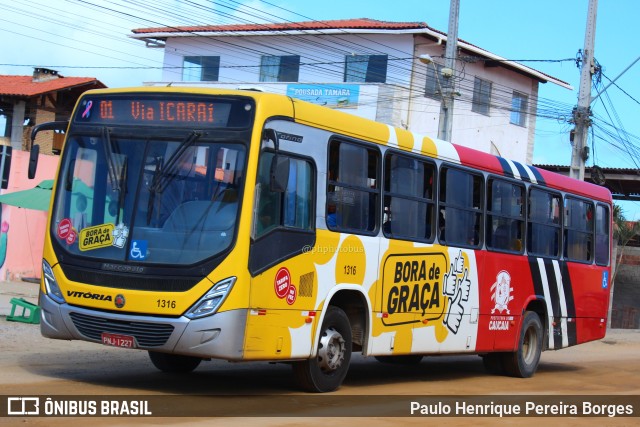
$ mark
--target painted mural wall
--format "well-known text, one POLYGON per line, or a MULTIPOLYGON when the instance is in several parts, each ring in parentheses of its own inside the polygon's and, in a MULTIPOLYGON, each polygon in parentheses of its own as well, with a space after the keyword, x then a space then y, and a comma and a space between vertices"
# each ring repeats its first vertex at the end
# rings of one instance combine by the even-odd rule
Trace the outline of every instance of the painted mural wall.
MULTIPOLYGON (((24 278, 40 278, 44 239, 47 219, 47 212, 28 209, 2 204, 0 222, 0 281, 20 280, 24 278)), ((0 190, 2 194, 31 189, 44 180, 54 178, 58 164, 59 156, 40 155, 37 174, 33 180, 29 180, 27 176, 29 157, 29 152, 13 150, 9 182, 9 187, 5 190, 0 190)))

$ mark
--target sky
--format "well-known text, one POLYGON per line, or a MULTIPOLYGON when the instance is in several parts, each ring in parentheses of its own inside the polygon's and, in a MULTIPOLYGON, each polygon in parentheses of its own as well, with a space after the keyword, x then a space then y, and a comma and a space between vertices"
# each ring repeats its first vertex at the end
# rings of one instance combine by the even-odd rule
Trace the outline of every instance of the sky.
MULTIPOLYGON (((433 28, 447 33, 450 0, 404 0, 396 2, 377 0, 324 0, 315 2, 295 0, 34 0, 27 2, 0 0, 0 74, 31 75, 34 66, 52 68, 67 76, 95 77, 110 87, 136 86, 145 82, 161 80, 162 49, 147 49, 143 42, 127 38, 132 29, 168 25, 191 25, 260 22, 277 22, 361 18, 403 22, 425 22, 433 28)), ((570 164, 571 152, 569 138, 571 111, 577 103, 580 74, 575 61, 578 50, 583 48, 589 0, 460 0, 458 37, 507 59, 514 60, 571 84, 573 91, 549 83, 540 85, 539 95, 545 114, 537 119, 534 158, 534 164, 570 164)), ((603 72, 599 90, 620 76, 592 105, 594 123, 588 143, 592 153, 586 165, 617 168, 640 168, 640 61, 634 63, 640 56, 636 41, 640 38, 640 3, 636 0, 600 0, 598 5, 594 55, 603 72)), ((628 220, 640 220, 640 202, 623 202, 622 207, 628 220)))

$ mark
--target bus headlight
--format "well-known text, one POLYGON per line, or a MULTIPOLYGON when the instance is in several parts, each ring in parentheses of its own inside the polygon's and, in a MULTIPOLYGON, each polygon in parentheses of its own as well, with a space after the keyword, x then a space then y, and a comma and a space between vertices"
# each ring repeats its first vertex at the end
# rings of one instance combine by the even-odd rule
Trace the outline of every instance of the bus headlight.
POLYGON ((56 302, 60 304, 65 303, 65 301, 62 292, 59 287, 51 267, 46 260, 43 260, 42 266, 43 268, 43 278, 46 290, 48 295, 56 302))
POLYGON ((217 283, 195 304, 185 314, 186 317, 193 319, 204 317, 214 314, 224 301, 236 281, 236 277, 230 277, 217 283))

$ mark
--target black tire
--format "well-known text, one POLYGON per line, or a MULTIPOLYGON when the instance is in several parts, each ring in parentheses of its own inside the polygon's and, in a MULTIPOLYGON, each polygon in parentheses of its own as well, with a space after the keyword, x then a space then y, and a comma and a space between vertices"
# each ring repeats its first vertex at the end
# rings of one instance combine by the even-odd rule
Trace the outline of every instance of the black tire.
POLYGON ((504 365, 504 361, 505 353, 490 353, 483 356, 482 357, 483 364, 486 372, 493 375, 503 375, 505 372, 504 365))
POLYGON ((321 328, 317 356, 303 361, 299 361, 292 364, 295 382, 304 390, 312 392, 329 392, 338 389, 341 385, 348 372, 352 350, 352 334, 349 319, 342 309, 334 306, 329 306, 325 315, 321 328))
POLYGON ((423 359, 423 355, 400 355, 396 356, 390 355, 383 356, 375 356, 375 359, 381 363, 399 365, 416 365, 420 363, 423 359))
POLYGON ((192 371, 198 367, 202 360, 201 358, 189 356, 180 355, 149 351, 149 356, 155 367, 164 372, 171 373, 187 373, 192 371))
POLYGON ((542 349, 543 334, 542 324, 539 317, 535 312, 527 311, 524 315, 518 345, 518 347, 515 352, 506 354, 504 358, 504 367, 507 374, 511 376, 523 378, 529 378, 536 372, 539 362, 542 349))

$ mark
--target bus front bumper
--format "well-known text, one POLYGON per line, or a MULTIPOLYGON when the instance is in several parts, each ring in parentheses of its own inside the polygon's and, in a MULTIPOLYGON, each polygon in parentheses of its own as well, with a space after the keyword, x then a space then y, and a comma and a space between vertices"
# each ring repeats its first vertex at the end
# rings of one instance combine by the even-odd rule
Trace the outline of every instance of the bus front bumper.
POLYGON ((133 338, 133 348, 207 358, 215 358, 229 360, 242 360, 244 335, 248 310, 242 309, 223 312, 206 317, 192 320, 183 316, 179 317, 163 317, 144 315, 131 315, 91 310, 67 304, 59 304, 41 292, 39 298, 39 305, 41 309, 41 332, 43 336, 54 339, 91 341, 104 344, 103 333, 133 338))

